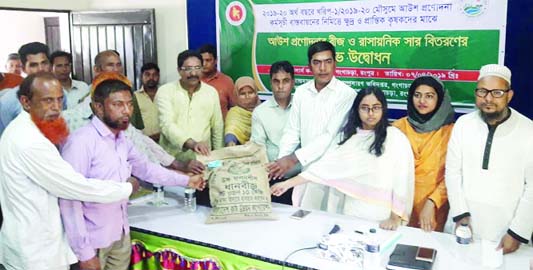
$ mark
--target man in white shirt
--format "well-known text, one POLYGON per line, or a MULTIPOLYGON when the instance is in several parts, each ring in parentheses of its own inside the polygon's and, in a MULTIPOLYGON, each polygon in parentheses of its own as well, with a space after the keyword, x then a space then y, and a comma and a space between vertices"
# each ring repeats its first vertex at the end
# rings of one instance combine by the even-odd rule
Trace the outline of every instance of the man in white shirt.
MULTIPOLYGON (((336 55, 334 46, 330 42, 320 41, 310 46, 307 53, 309 66, 314 75, 314 79, 298 87, 294 95, 290 115, 282 137, 277 161, 268 165, 271 178, 279 178, 299 163, 305 168, 318 159, 335 143, 335 139, 356 96, 356 91, 337 79, 334 75, 336 67, 336 55)), ((324 209, 327 204, 329 188, 315 183, 310 183, 295 187, 292 198, 293 205, 316 209, 324 209)))
POLYGON ((52 65, 52 71, 57 78, 60 82, 63 88, 64 93, 66 97, 67 103, 67 108, 71 108, 82 101, 82 100, 89 92, 89 86, 85 82, 72 79, 70 77, 72 70, 72 54, 62 51, 57 51, 52 53, 50 57, 50 61, 52 65))
POLYGON ((508 106, 514 93, 511 87, 511 72, 506 66, 490 64, 481 68, 475 93, 477 110, 459 118, 453 129, 448 147, 445 178, 450 204, 450 215, 456 224, 467 224, 471 226, 474 236, 483 239, 500 242, 499 248, 503 248, 503 254, 518 250, 520 243, 527 243, 533 228, 533 154, 533 123, 529 119, 508 106))
MULTIPOLYGON (((265 145, 269 161, 274 161, 278 158, 279 152, 279 147, 283 132, 289 116, 291 107, 291 92, 293 91, 295 82, 294 77, 294 67, 287 61, 279 61, 272 64, 270 70, 270 79, 272 95, 271 99, 267 100, 254 109, 252 116, 251 141, 263 145, 265 145)), ((272 196, 272 201, 280 203, 291 204, 292 188, 281 196, 272 196)), ((284 175, 286 179, 294 176, 300 172, 300 166, 296 166, 284 175)), ((269 185, 273 185, 281 180, 272 180, 269 185)))
POLYGON ((28 76, 22 83, 18 95, 23 110, 5 130, 0 140, 0 200, 5 219, 0 232, 0 247, 3 253, 0 258, 3 264, 8 270, 47 269, 68 269, 70 264, 76 262, 76 258, 68 244, 60 217, 58 197, 91 202, 107 203, 127 199, 133 190, 138 188, 137 180, 131 179, 124 183, 87 179, 77 172, 65 161, 61 157, 57 148, 68 137, 68 129, 65 122, 60 115, 62 107, 63 93, 61 85, 51 72, 39 72, 28 76))

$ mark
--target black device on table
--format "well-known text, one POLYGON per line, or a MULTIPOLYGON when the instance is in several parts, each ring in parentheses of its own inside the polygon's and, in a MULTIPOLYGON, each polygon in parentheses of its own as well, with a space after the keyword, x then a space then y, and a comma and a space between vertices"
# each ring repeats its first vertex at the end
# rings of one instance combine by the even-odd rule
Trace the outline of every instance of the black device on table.
POLYGON ((437 251, 435 249, 423 247, 400 244, 397 244, 393 252, 390 256, 389 261, 386 268, 390 270, 428 270, 432 269, 433 264, 436 258, 437 251))

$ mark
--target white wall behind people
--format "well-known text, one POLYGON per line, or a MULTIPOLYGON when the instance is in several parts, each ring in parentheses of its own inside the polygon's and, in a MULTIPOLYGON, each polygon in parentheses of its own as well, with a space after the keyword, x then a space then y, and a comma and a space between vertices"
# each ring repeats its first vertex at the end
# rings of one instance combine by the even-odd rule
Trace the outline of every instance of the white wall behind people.
POLYGON ((0 70, 5 71, 5 64, 8 54, 17 52, 21 45, 36 41, 46 43, 44 23, 44 17, 59 17, 61 33, 61 47, 63 50, 70 51, 70 45, 68 19, 68 13, 36 12, 12 10, 0 10, 0 25, 7 26, 2 29, 3 40, 0 43, 0 70))
POLYGON ((29 12, 16 12, 4 10, 0 10, 0 25, 4 26, 2 30, 3 41, 0 44, 0 70, 5 71, 5 65, 8 54, 17 52, 21 45, 30 42, 37 41, 45 43, 44 21, 42 17, 36 14, 29 12))
POLYGON ((147 8, 155 8, 156 18, 156 31, 158 62, 161 69, 161 82, 164 83, 178 79, 177 66, 177 54, 187 48, 188 40, 187 41, 186 0, 153 0, 149 1, 143 0, 78 0, 74 1, 70 0, 1 0, 0 7, 27 8, 50 9, 73 10, 79 11, 84 10, 132 9, 147 8))
POLYGON ((158 64, 160 67, 161 83, 177 80, 179 76, 177 70, 177 57, 178 53, 186 49, 188 44, 187 35, 187 27, 186 0, 153 0, 149 1, 143 0, 91 0, 89 3, 89 10, 131 9, 137 9, 154 8, 155 10, 157 52, 158 58, 158 64))
MULTIPOLYGON (((1 25, 3 26, 2 31, 3 40, 0 44, 0 70, 4 70, 5 60, 8 53, 17 52, 21 45, 28 42, 35 41, 45 42, 44 30, 44 21, 41 17, 40 21, 43 26, 39 28, 30 26, 26 26, 26 23, 23 24, 10 22, 6 24, 2 15, 0 17, 1 25), (4 43, 8 42, 13 35, 5 33, 5 31, 16 31, 17 36, 29 31, 37 31, 37 29, 42 29, 42 39, 36 39, 25 41, 14 41, 18 44, 13 48, 4 49, 4 43), (7 54, 5 50, 8 50, 7 54)), ((38 9, 65 10, 86 10, 89 6, 89 0, 49 0, 45 1, 41 0, 1 0, 0 7, 15 8, 38 9)), ((64 24, 68 24, 68 16, 65 14, 65 18, 61 17, 60 22, 62 30, 61 36, 65 38, 69 37, 68 31, 68 27, 63 27, 64 24)), ((65 45, 62 39, 62 47, 66 50, 70 51, 68 39, 67 40, 65 45)))
POLYGON ((84 10, 88 8, 90 0, 49 0, 45 1, 41 0, 2 0, 0 3, 0 7, 24 8, 35 9, 56 9, 63 10, 84 10))

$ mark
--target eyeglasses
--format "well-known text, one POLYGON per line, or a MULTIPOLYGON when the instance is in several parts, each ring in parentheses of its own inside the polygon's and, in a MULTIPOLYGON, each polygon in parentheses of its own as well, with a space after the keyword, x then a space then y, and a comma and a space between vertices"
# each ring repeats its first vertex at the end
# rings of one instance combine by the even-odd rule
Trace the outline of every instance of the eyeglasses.
POLYGON ((377 113, 382 111, 382 107, 380 106, 376 106, 370 107, 364 106, 359 108, 359 111, 363 113, 368 113, 366 114, 370 113, 371 110, 372 112, 373 113, 377 113))
POLYGON ((483 88, 476 88, 475 91, 476 96, 483 98, 487 96, 489 93, 495 98, 500 98, 511 89, 505 89, 507 90, 501 89, 494 89, 490 90, 483 88))
POLYGON ((188 72, 200 70, 202 69, 202 66, 191 66, 187 67, 181 67, 180 70, 183 71, 188 72))

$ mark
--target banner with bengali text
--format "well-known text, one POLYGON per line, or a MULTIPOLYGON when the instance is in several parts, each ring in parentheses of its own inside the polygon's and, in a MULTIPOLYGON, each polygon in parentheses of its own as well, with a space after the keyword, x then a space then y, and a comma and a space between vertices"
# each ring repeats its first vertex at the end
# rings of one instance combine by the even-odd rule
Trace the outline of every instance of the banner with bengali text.
POLYGON ((408 88, 413 80, 422 75, 432 75, 440 78, 449 90, 457 111, 468 112, 474 107, 474 91, 479 69, 482 65, 492 63, 503 63, 504 58, 507 0, 452 0, 446 1, 366 0, 356 1, 284 0, 217 0, 217 35, 219 55, 219 66, 223 72, 231 76, 234 80, 241 76, 252 76, 263 93, 270 93, 269 70, 272 63, 282 60, 289 60, 295 67, 296 86, 313 79, 308 65, 307 50, 312 43, 323 40, 331 42, 336 48, 337 71, 335 75, 356 90, 373 85, 383 89, 393 108, 405 109, 408 88))

